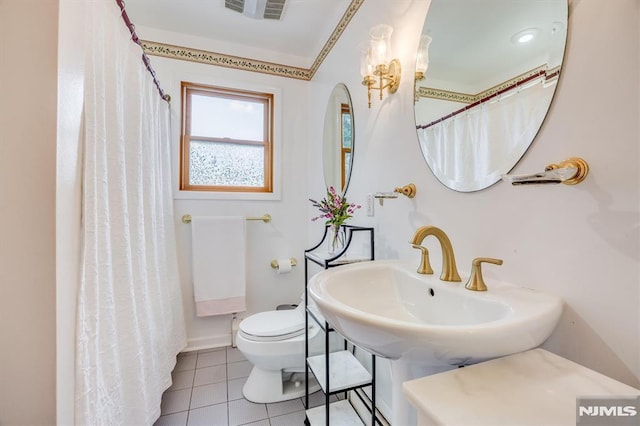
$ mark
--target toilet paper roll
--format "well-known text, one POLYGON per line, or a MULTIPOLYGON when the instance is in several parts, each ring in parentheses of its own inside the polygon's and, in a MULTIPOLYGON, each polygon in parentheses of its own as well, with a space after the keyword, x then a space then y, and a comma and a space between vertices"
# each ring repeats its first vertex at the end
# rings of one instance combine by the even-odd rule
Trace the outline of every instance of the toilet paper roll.
POLYGON ((290 258, 284 258, 280 259, 277 259, 278 266, 277 269, 277 274, 283 274, 291 272, 292 268, 292 262, 290 258))

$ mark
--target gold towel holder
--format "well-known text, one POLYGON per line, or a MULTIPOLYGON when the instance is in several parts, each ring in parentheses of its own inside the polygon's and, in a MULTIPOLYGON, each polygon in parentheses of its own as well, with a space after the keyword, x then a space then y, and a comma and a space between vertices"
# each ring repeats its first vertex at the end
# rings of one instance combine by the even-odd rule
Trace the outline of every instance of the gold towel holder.
MULTIPOLYGON (((270 222, 272 218, 270 214, 264 214, 263 216, 259 217, 246 217, 245 220, 250 221, 263 221, 264 223, 268 223, 270 222)), ((190 224, 192 220, 192 216, 190 214, 186 214, 182 216, 182 222, 186 224, 190 224)))
POLYGON ((576 170, 575 174, 567 180, 562 181, 563 184, 570 185, 575 185, 582 182, 586 177, 589 171, 589 167, 586 161, 579 157, 571 157, 565 160, 564 160, 559 163, 555 164, 550 164, 546 166, 545 171, 548 171, 560 168, 575 168, 576 170))
POLYGON ((402 187, 398 187, 393 190, 395 191, 393 192, 402 194, 408 197, 409 198, 414 198, 416 194, 417 190, 415 184, 411 183, 408 184, 402 187))
POLYGON ((503 174, 502 179, 514 185, 537 184, 553 184, 562 183, 566 185, 575 185, 583 181, 589 173, 589 167, 586 161, 579 157, 571 157, 560 162, 547 165, 544 171, 539 173, 525 174, 519 175, 503 174))
POLYGON ((417 189, 414 183, 410 183, 404 186, 394 188, 393 192, 378 192, 374 194, 374 198, 378 199, 381 206, 384 205, 384 199, 393 199, 398 198, 398 194, 401 194, 409 198, 414 198, 417 192, 417 189))

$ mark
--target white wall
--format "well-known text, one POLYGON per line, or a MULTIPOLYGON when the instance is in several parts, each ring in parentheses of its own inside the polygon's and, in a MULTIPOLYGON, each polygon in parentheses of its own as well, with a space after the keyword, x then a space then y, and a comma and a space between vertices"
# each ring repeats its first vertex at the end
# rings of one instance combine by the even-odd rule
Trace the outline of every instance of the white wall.
POLYGON ((18 0, 0 0, 0 88, 3 98, 0 108, 0 127, 2 134, 0 145, 0 179, 2 183, 0 206, 0 334, 2 341, 0 356, 0 424, 55 424, 55 392, 56 388, 55 365, 55 211, 56 95, 57 19, 58 1, 18 0))
MULTIPOLYGON (((345 82, 354 102, 355 140, 355 160, 347 199, 363 204, 367 193, 386 191, 413 181, 419 189, 413 201, 403 197, 376 205, 375 217, 369 219, 361 209, 351 223, 376 226, 376 257, 419 260, 419 253, 406 243, 417 227, 430 223, 443 229, 451 238, 461 272, 469 270, 473 257, 486 256, 504 258, 504 266, 487 268, 484 277, 504 280, 556 294, 567 303, 558 327, 544 347, 556 353, 633 386, 640 386, 639 345, 639 283, 640 279, 639 232, 639 90, 638 1, 616 0, 603 5, 599 0, 574 0, 571 5, 568 44, 564 70, 549 116, 528 153, 514 170, 515 174, 542 171, 546 165, 571 156, 582 156, 592 168, 585 182, 574 187, 564 185, 512 187, 503 182, 477 193, 456 193, 438 183, 421 156, 413 121, 413 56, 429 1, 366 1, 312 81, 309 112, 309 193, 314 196, 323 192, 322 167, 312 160, 320 156, 324 105, 335 82, 345 82), (399 92, 367 108, 365 87, 360 84, 358 44, 366 40, 368 28, 381 22, 395 26, 392 43, 404 69, 399 92)), ((425 241, 437 270, 440 264, 440 250, 435 239, 425 241)), ((319 230, 310 225, 309 237, 312 242, 319 230)))
POLYGON ((74 423, 75 361, 75 333, 77 288, 79 281, 81 194, 80 142, 83 99, 84 67, 84 40, 85 0, 59 0, 58 65, 58 93, 65 94, 58 97, 58 128, 56 184, 56 372, 57 379, 56 386, 57 425, 70 425, 74 423))
MULTIPOLYGON (((228 345, 231 341, 231 315, 199 318, 195 316, 191 272, 191 226, 180 222, 182 215, 219 216, 229 215, 258 216, 268 213, 274 218, 267 224, 260 221, 247 222, 247 312, 241 313, 240 318, 256 312, 275 309, 278 304, 298 303, 304 288, 303 252, 306 247, 306 234, 300 231, 306 229, 307 169, 307 110, 308 82, 164 58, 152 57, 151 62, 165 91, 172 96, 172 113, 174 165, 178 166, 180 117, 180 80, 198 83, 276 92, 276 114, 280 115, 281 125, 275 136, 280 149, 274 153, 280 163, 280 200, 227 200, 203 199, 201 193, 190 196, 183 193, 175 195, 175 214, 179 259, 188 338, 188 350, 199 348, 228 345), (288 274, 278 275, 270 265, 271 259, 295 257, 300 264, 288 274)), ((164 33, 163 42, 177 43, 164 33)), ((174 169, 174 187, 177 187, 177 176, 174 169)), ((194 40, 190 45, 196 45, 199 40, 194 40)))

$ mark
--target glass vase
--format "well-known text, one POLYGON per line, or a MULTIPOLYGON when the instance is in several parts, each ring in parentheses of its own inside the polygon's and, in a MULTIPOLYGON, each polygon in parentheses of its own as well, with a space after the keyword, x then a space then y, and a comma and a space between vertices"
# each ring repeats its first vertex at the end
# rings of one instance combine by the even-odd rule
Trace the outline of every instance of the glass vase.
POLYGON ((328 247, 328 253, 331 255, 338 253, 344 248, 345 244, 345 230, 342 226, 338 225, 330 225, 327 231, 328 233, 328 237, 327 241, 328 247))

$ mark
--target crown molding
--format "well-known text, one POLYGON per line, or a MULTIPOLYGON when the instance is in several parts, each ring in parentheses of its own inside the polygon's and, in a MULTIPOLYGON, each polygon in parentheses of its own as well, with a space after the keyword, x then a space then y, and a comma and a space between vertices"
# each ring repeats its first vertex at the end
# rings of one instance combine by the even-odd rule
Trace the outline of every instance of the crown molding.
POLYGON ((273 75, 281 77, 310 81, 314 75, 337 42, 353 17, 365 0, 352 0, 327 41, 317 56, 310 68, 304 68, 230 55, 209 51, 162 43, 146 40, 139 40, 145 54, 149 55, 230 68, 273 75))

